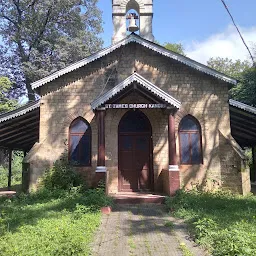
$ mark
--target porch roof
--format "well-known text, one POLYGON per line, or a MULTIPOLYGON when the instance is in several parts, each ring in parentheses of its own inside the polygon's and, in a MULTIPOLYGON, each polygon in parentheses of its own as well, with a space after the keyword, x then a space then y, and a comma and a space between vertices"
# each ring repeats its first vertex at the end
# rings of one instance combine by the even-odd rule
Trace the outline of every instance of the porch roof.
POLYGON ((38 142, 39 136, 40 104, 39 100, 35 102, 32 102, 12 111, 0 115, 0 147, 5 148, 28 151, 32 147, 37 140, 38 142))
POLYGON ((93 110, 101 106, 109 101, 119 94, 123 92, 134 83, 138 84, 139 85, 137 88, 136 84, 132 89, 142 92, 143 90, 147 92, 147 94, 151 94, 155 97, 168 104, 169 104, 175 108, 179 109, 181 105, 181 103, 173 97, 152 83, 137 73, 133 73, 133 74, 117 85, 113 88, 97 98, 91 104, 93 110))
POLYGON ((251 147, 256 145, 256 108, 250 106, 246 104, 233 100, 229 100, 230 110, 230 115, 231 129, 232 135, 239 144, 243 147, 251 147))

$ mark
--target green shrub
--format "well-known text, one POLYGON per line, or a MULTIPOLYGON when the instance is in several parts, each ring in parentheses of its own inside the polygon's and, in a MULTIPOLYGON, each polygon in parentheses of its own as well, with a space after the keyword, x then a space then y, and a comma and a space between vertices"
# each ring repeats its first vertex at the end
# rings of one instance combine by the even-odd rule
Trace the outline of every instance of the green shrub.
POLYGON ((84 193, 84 199, 83 203, 89 207, 91 211, 99 210, 101 207, 108 206, 112 206, 113 204, 113 200, 109 197, 106 196, 105 191, 103 188, 98 188, 96 189, 90 189, 84 193))
POLYGON ((74 187, 78 187, 81 186, 86 187, 85 181, 83 179, 79 173, 74 170, 73 166, 68 163, 67 157, 63 156, 61 160, 58 160, 54 163, 53 167, 48 170, 47 170, 40 183, 40 187, 44 187, 50 190, 55 189, 60 189, 69 190, 74 187))
POLYGON ((176 197, 166 199, 166 206, 172 210, 175 216, 186 220, 193 235, 197 243, 208 249, 213 256, 252 256, 256 255, 256 196, 249 196, 245 197, 238 195, 234 195, 229 192, 224 191, 212 192, 187 191, 182 190, 177 193, 176 197))

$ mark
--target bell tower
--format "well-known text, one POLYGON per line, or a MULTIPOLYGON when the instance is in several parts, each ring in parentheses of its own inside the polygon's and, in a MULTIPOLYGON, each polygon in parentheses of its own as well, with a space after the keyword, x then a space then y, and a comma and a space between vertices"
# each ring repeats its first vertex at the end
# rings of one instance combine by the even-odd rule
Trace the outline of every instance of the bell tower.
POLYGON ((126 37, 129 33, 129 31, 133 31, 133 29, 129 29, 131 25, 134 27, 136 20, 134 22, 134 18, 138 19, 139 25, 138 30, 138 34, 142 37, 150 41, 154 41, 154 37, 152 31, 153 9, 153 0, 112 0, 112 17, 113 21, 114 31, 112 39, 112 43, 116 43, 126 37), (132 10, 136 10, 138 16, 134 14, 131 20, 131 14, 127 14, 132 10))

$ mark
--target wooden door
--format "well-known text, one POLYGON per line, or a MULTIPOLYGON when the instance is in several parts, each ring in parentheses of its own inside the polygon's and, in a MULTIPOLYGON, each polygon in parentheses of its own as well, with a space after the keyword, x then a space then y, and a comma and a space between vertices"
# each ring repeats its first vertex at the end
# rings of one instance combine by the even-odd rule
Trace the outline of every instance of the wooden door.
POLYGON ((142 112, 138 111, 133 112, 129 113, 120 121, 119 130, 119 191, 141 191, 150 189, 152 177, 151 176, 151 132, 151 127, 149 122, 146 116, 142 112))

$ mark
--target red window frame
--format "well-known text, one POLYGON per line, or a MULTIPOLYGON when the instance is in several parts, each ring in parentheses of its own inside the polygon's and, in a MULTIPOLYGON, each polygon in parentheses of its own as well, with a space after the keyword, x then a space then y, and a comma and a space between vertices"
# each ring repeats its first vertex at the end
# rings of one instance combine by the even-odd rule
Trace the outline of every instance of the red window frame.
POLYGON ((68 155, 69 161, 72 165, 77 166, 91 166, 91 149, 92 145, 91 138, 91 128, 89 123, 84 119, 80 117, 76 119, 70 124, 69 131, 69 146, 68 150, 69 154, 68 155), (71 149, 72 141, 72 137, 75 136, 79 136, 78 152, 78 156, 79 160, 75 163, 76 162, 72 162, 72 153, 74 152, 71 152, 72 148, 71 149), (83 146, 88 146, 84 143, 83 142, 85 141, 81 141, 81 138, 86 136, 87 137, 89 142, 88 159, 89 159, 88 163, 83 163, 82 160, 82 150, 83 146), (87 132, 71 132, 72 128, 77 122, 81 122, 85 123, 88 127, 86 131, 87 132))
POLYGON ((179 127, 179 144, 180 160, 180 164, 183 165, 194 165, 201 164, 203 163, 202 150, 202 143, 201 128, 200 124, 197 119, 189 115, 190 116, 185 116, 181 121, 179 127), (184 145, 182 145, 181 134, 186 134, 188 137, 188 145, 189 157, 189 161, 187 162, 183 162, 182 155, 182 153, 184 149, 184 145), (198 161, 193 161, 192 158, 192 147, 193 149, 192 140, 192 134, 197 134, 198 136, 197 146, 198 154, 198 161), (188 130, 181 130, 182 121, 183 123, 186 119, 190 119, 197 127, 197 130, 190 129, 188 130))

